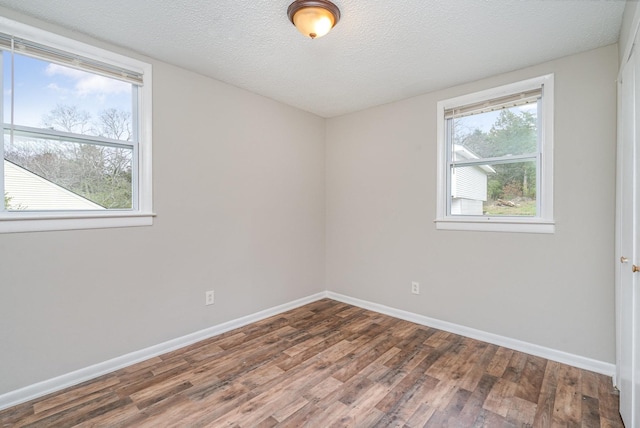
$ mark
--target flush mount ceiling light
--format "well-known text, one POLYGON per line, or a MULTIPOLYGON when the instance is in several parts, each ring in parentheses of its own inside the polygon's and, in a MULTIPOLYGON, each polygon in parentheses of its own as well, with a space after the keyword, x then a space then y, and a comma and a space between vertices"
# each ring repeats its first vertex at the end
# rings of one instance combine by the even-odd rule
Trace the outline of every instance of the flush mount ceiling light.
POLYGON ((288 7, 288 16, 290 20, 302 34, 313 39, 326 35, 338 22, 340 18, 340 11, 336 5, 327 0, 296 0, 288 7))

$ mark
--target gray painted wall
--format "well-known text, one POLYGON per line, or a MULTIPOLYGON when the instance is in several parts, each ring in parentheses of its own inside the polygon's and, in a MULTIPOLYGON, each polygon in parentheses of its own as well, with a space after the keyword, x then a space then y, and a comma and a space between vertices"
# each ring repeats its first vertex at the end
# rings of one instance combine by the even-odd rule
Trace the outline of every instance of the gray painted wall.
POLYGON ((328 289, 342 294, 606 362, 615 363, 613 250, 614 240, 617 45, 613 45, 503 75, 328 120, 327 125, 326 185, 327 195, 326 281, 328 289), (437 231, 433 222, 436 212, 436 101, 546 74, 555 72, 555 234, 539 234, 437 231), (421 294, 417 296, 410 293, 410 281, 420 281, 421 294))
MULTIPOLYGON (((0 235, 0 394, 81 368, 324 290, 324 119, 167 64, 151 61, 154 67, 154 147, 154 208, 158 215, 152 227, 0 235), (205 290, 215 289, 216 304, 204 306, 205 290)), ((51 26, 20 18, 24 22, 51 30, 51 26)), ((16 15, 8 12, 2 14, 16 20, 16 15)))

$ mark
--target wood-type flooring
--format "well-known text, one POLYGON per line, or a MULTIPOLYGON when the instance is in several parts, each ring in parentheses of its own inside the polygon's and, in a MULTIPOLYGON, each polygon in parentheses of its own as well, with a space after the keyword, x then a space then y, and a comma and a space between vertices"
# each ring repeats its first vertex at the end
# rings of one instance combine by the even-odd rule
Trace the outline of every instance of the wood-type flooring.
POLYGON ((618 396, 609 377, 490 344, 401 320, 331 300, 324 299, 200 342, 64 390, 0 412, 0 427, 323 427, 623 427, 618 411, 618 396))

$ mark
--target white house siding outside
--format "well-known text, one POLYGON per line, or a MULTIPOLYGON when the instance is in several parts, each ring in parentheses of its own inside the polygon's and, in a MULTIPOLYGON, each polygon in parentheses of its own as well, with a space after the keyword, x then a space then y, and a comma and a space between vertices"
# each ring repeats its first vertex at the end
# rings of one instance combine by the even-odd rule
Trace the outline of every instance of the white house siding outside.
POLYGON ((51 182, 11 162, 4 160, 4 164, 5 196, 9 198, 9 203, 12 210, 104 210, 105 208, 85 198, 51 182))
MULTIPOLYGON (((483 165, 479 166, 455 167, 451 173, 451 191, 452 195, 451 204, 451 215, 483 215, 483 202, 487 202, 487 192, 488 174, 495 173, 495 170, 488 166, 483 165)), ((478 156, 467 149, 459 145, 454 145, 454 160, 461 160, 478 159, 478 156)))
POLYGON ((452 174, 452 196, 455 198, 462 198, 481 201, 487 201, 487 173, 479 167, 473 166, 455 168, 452 174))
POLYGON ((483 215, 483 201, 479 200, 474 200, 459 198, 453 198, 451 204, 451 215, 483 215))

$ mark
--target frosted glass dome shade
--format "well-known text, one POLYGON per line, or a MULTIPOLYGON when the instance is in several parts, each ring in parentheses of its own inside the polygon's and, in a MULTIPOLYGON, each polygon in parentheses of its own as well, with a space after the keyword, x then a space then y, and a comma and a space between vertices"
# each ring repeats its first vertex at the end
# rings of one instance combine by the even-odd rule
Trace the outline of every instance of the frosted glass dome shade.
POLYGON ((291 21, 302 34, 313 39, 326 35, 335 25, 338 22, 340 15, 339 9, 332 3, 327 1, 309 0, 297 0, 289 6, 288 15, 291 21))

